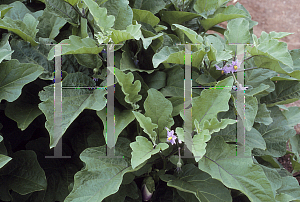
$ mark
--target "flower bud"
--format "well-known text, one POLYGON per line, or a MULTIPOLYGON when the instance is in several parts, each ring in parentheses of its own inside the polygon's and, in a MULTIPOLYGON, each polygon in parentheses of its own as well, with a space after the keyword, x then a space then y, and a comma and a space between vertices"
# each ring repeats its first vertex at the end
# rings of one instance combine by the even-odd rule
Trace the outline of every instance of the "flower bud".
POLYGON ((155 183, 152 177, 148 176, 150 177, 146 177, 143 181, 142 189, 142 193, 143 201, 148 201, 150 200, 152 196, 154 191, 155 191, 155 183))

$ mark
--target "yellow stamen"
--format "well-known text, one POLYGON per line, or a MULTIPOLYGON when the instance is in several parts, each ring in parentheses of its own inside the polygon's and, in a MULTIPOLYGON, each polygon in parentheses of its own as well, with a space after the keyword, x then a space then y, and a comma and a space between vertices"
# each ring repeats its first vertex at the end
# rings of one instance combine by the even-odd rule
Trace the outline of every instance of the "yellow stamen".
POLYGON ((235 65, 234 68, 236 70, 239 68, 235 65))
POLYGON ((224 73, 223 69, 221 73, 223 74, 224 73))
POLYGON ((172 138, 173 137, 169 137, 168 140, 171 140, 172 138))

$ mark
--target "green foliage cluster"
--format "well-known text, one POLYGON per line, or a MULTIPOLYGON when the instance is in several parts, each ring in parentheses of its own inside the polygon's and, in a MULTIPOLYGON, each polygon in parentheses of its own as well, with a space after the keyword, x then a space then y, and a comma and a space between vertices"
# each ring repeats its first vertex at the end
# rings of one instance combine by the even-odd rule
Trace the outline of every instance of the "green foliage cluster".
MULTIPOLYGON (((154 201, 193 202, 248 201, 259 202, 274 201, 279 202, 300 201, 300 188, 296 179, 275 158, 290 153, 294 173, 300 171, 300 139, 292 127, 300 121, 300 107, 291 107, 287 109, 284 105, 300 99, 300 50, 287 50, 287 44, 278 40, 292 33, 278 32, 262 33, 259 39, 253 33, 253 27, 257 24, 246 9, 239 3, 227 6, 228 0, 44 0, 25 2, 10 0, 2 0, 0 7, 0 99, 1 103, 0 136, 0 201, 73 202, 138 202, 148 198, 154 201), (114 47, 115 67, 115 156, 124 158, 105 158, 107 150, 107 93, 105 89, 75 88, 79 86, 106 86, 107 54, 105 43, 121 44, 114 47), (223 75, 214 65, 222 66, 236 60, 236 48, 234 44, 245 44, 245 79, 244 83, 248 88, 245 92, 245 111, 236 110, 236 92, 232 89, 215 87, 237 85, 235 73, 223 75), (62 86, 75 87, 62 89, 62 135, 54 132, 54 68, 55 60, 54 48, 51 44, 70 44, 62 47, 62 86), (194 88, 192 92, 192 118, 185 121, 184 110, 185 47, 180 44, 192 44, 192 86, 213 86, 213 88, 194 88), (236 156, 237 116, 246 117, 242 120, 245 130, 245 157, 236 156), (61 138, 63 140, 62 149, 63 156, 72 156, 68 159, 44 158, 50 156, 61 138), (171 132, 166 129, 172 130, 178 139, 174 145, 169 140, 171 132), (185 131, 185 123, 191 123, 194 131, 185 131), (227 29, 217 25, 228 20, 227 29), (183 158, 189 149, 194 157, 183 158), (220 34, 206 34, 209 29, 220 34), (291 147, 291 151, 286 150, 287 140, 291 147)), ((244 142, 237 142, 241 146, 244 142)))

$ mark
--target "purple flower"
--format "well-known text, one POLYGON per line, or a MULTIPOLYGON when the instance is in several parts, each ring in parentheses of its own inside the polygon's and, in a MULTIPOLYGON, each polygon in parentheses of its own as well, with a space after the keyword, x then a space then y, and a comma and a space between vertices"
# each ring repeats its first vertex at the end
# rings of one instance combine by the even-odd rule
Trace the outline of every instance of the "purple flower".
POLYGON ((98 81, 98 78, 94 78, 93 76, 93 80, 96 81, 98 81))
POLYGON ((172 145, 175 144, 175 140, 178 138, 174 135, 174 130, 168 131, 170 130, 166 127, 165 127, 167 130, 168 135, 167 136, 167 141, 171 143, 172 145))
POLYGON ((106 54, 108 52, 104 49, 100 52, 106 54))
POLYGON ((223 72, 227 74, 228 73, 232 72, 232 73, 237 71, 238 68, 240 68, 241 62, 238 62, 238 58, 236 61, 232 61, 232 62, 229 66, 227 65, 223 67, 223 69, 216 65, 215 66, 217 70, 222 70, 222 74, 223 72))

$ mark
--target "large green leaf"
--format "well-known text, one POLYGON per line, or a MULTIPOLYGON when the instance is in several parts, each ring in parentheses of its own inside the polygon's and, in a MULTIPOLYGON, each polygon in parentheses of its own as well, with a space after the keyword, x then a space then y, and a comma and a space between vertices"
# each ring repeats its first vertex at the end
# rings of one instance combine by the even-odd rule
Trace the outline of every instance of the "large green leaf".
POLYGON ((15 50, 11 50, 11 47, 8 40, 9 40, 10 34, 6 34, 5 36, 4 33, 1 41, 0 44, 0 64, 4 59, 7 60, 11 60, 11 55, 14 51, 15 50))
POLYGON ((191 41, 194 44, 202 44, 203 42, 203 38, 194 31, 193 30, 181 25, 177 24, 173 24, 171 27, 173 31, 174 30, 176 31, 181 30, 178 32, 181 32, 185 34, 191 41))
MULTIPOLYGON (((167 71, 167 83, 166 87, 165 87, 160 90, 163 95, 166 96, 184 97, 184 77, 185 79, 184 72, 184 71, 178 64, 167 71)), ((199 75, 195 74, 194 70, 193 72, 192 70, 192 86, 196 86, 197 85, 196 82, 194 82, 199 75)), ((193 89, 193 93, 192 94, 193 98, 199 96, 201 91, 201 89, 193 89)))
POLYGON ((40 102, 38 95, 39 90, 41 87, 39 86, 45 84, 36 80, 36 81, 27 85, 22 89, 22 93, 18 99, 13 102, 8 102, 6 107, 5 110, 5 115, 9 118, 17 122, 18 126, 22 131, 26 129, 31 123, 35 118, 42 114, 42 113, 38 107, 38 105, 40 102))
POLYGON ((35 40, 36 35, 38 31, 38 29, 36 29, 38 22, 31 14, 27 13, 26 13, 23 19, 23 21, 19 20, 14 20, 10 18, 5 16, 3 19, 0 19, 0 28, 5 29, 6 29, 15 33, 20 36, 20 37, 26 41, 28 41, 34 46, 38 45, 37 44, 37 42, 35 40))
POLYGON ((134 109, 140 108, 139 107, 139 105, 135 104, 137 102, 142 99, 142 96, 137 93, 141 90, 141 83, 140 81, 136 81, 132 84, 133 80, 134 82, 134 77, 132 73, 130 72, 126 74, 117 68, 115 68, 115 74, 118 81, 118 82, 122 88, 122 90, 125 95, 125 101, 130 104, 131 104, 134 109))
POLYGON ((266 96, 261 98, 260 102, 263 103, 264 103, 268 106, 266 107, 271 107, 277 105, 284 104, 288 104, 299 100, 300 96, 300 82, 296 81, 278 81, 275 85, 275 91, 272 92, 266 96))
POLYGON ((216 10, 221 6, 227 3, 230 0, 196 0, 195 4, 194 5, 194 10, 206 19, 209 16, 215 13, 216 10))
MULTIPOLYGON (((69 39, 66 39, 60 42, 59 44, 71 44, 69 45, 62 45, 63 49, 62 47, 61 55, 74 54, 97 54, 103 50, 103 47, 98 47, 96 43, 93 39, 89 38, 85 38, 81 39, 81 37, 73 35, 69 36, 69 39)), ((55 56, 54 50, 55 52, 55 47, 53 47, 50 51, 48 55, 48 60, 52 60, 55 56)))
POLYGON ((45 9, 42 16, 38 18, 39 22, 38 26, 37 24, 37 29, 39 29, 38 34, 37 32, 37 37, 48 38, 53 39, 58 35, 60 30, 67 22, 64 18, 59 17, 53 14, 47 9, 45 9))
MULTIPOLYGON (((121 111, 117 108, 115 106, 114 110, 115 122, 115 141, 113 144, 115 145, 117 141, 119 134, 136 118, 131 110, 125 110, 121 111)), ((102 120, 104 128, 103 132, 103 136, 105 137, 106 144, 107 142, 107 135, 106 137, 107 131, 107 119, 106 121, 107 115, 107 107, 106 107, 101 110, 96 112, 100 119, 102 120)))
POLYGON ((78 62, 80 64, 88 68, 92 69, 96 68, 100 68, 102 65, 103 64, 102 61, 97 55, 93 54, 76 54, 74 55, 78 62))
POLYGON ((300 108, 296 106, 292 106, 294 107, 289 107, 288 110, 286 110, 282 111, 283 115, 285 116, 288 121, 288 125, 293 127, 294 126, 298 124, 299 124, 300 116, 300 108))
POLYGON ((278 189, 276 191, 277 195, 276 196, 276 202, 291 201, 300 201, 300 191, 299 184, 296 178, 292 176, 286 176, 281 178, 282 180, 282 186, 278 189))
MULTIPOLYGON (((125 201, 126 196, 127 197, 129 197, 132 199, 137 199, 141 200, 141 195, 140 190, 134 181, 130 182, 132 183, 126 184, 121 184, 120 188, 119 189, 115 194, 111 195, 103 200, 103 202, 110 202, 121 201, 125 201)), ((126 176, 126 174, 130 174, 132 173, 127 173, 123 176, 126 176)), ((132 175, 134 176, 133 173, 132 175)))
POLYGON ((0 5, 0 18, 3 18, 6 13, 11 9, 14 7, 11 5, 0 5))
POLYGON ((90 12, 93 16, 95 21, 100 28, 102 32, 104 32, 108 31, 109 28, 113 27, 115 20, 115 16, 107 14, 107 9, 103 7, 99 7, 97 3, 92 0, 83 0, 84 2, 88 7, 90 12))
MULTIPOLYGON (((230 93, 230 89, 218 88, 220 89, 205 89, 202 91, 200 96, 193 99, 192 100, 192 107, 193 115, 192 120, 193 128, 195 128, 194 124, 194 120, 198 121, 201 128, 203 125, 205 120, 209 120, 215 117, 217 117, 217 114, 222 111, 226 111, 229 110, 228 102, 231 96, 230 93)), ((233 77, 230 77, 218 82, 216 86, 232 86, 233 82, 233 77)), ((181 117, 183 117, 183 109, 181 112, 181 117)))
POLYGON ((227 29, 224 34, 225 39, 226 38, 226 49, 230 50, 235 51, 236 47, 236 46, 231 45, 227 45, 228 44, 232 43, 237 44, 249 44, 250 42, 250 41, 249 22, 244 18, 236 18, 238 19, 234 19, 229 22, 228 21, 227 29))
POLYGON ((48 131, 50 135, 50 148, 55 147, 59 140, 71 124, 84 109, 101 110, 105 107, 107 101, 104 95, 107 93, 105 89, 100 89, 92 90, 85 88, 75 89, 76 86, 84 87, 95 86, 95 82, 89 77, 80 72, 68 74, 62 82, 62 86, 74 87, 74 89, 69 88, 65 89, 62 89, 62 110, 66 113, 62 113, 62 120, 61 124, 62 132, 61 134, 54 133, 54 88, 53 84, 48 86, 44 87, 44 90, 39 93, 40 100, 44 102, 39 104, 39 108, 45 115, 47 120, 45 126, 48 131))
POLYGON ((39 65, 23 63, 21 63, 17 60, 14 59, 9 61, 0 63, 0 100, 4 99, 8 101, 8 102, 12 102, 18 98, 21 94, 21 91, 24 85, 33 81, 43 72, 43 68, 39 65))
MULTIPOLYGON (((229 6, 225 8, 220 8, 212 15, 207 17, 209 18, 205 19, 204 19, 200 21, 202 27, 206 30, 207 30, 215 25, 216 25, 222 22, 237 18, 241 18, 246 17, 246 13, 242 10, 237 8, 232 5, 229 6)), ((248 31, 249 27, 249 25, 247 28, 248 31)))
POLYGON ((205 120, 203 123, 203 127, 200 129, 203 130, 208 129, 210 135, 216 132, 219 132, 221 128, 222 129, 223 129, 227 127, 227 125, 232 124, 238 123, 237 122, 237 120, 229 119, 221 119, 221 121, 220 123, 216 117, 215 117, 210 120, 211 121, 205 120))
POLYGON ((51 61, 47 60, 47 56, 49 52, 52 47, 45 44, 49 44, 56 41, 49 39, 45 39, 39 38, 39 45, 34 47, 30 45, 31 44, 23 40, 12 39, 11 41, 11 45, 14 52, 12 55, 12 59, 17 59, 19 62, 24 63, 38 64, 44 68, 43 73, 38 77, 46 80, 50 80, 53 79, 52 73, 54 72, 54 61, 51 61))
POLYGON ((131 39, 134 39, 139 40, 142 36, 141 29, 140 31, 141 25, 139 24, 135 24, 137 25, 130 25, 126 27, 126 30, 113 30, 112 28, 112 32, 110 36, 114 43, 117 44, 124 41, 131 39))
POLYGON ((165 142, 167 137, 167 132, 164 127, 170 128, 174 123, 174 121, 171 115, 173 110, 173 107, 171 102, 167 99, 165 97, 163 94, 155 89, 152 88, 148 90, 148 96, 144 103, 145 112, 145 116, 151 118, 152 122, 153 123, 158 125, 157 134, 159 135, 159 139, 161 142, 165 142))
POLYGON ((154 27, 156 25, 160 22, 160 19, 157 17, 152 13, 150 11, 137 9, 132 9, 133 13, 133 20, 135 20, 141 22, 147 23, 154 27))
POLYGON ((164 21, 168 23, 169 25, 176 24, 181 24, 186 21, 189 21, 197 17, 201 17, 202 16, 195 13, 188 12, 176 11, 161 11, 162 21, 164 21))
MULTIPOLYGON (((227 187, 238 190, 245 194, 249 199, 251 201, 274 201, 275 199, 273 193, 272 188, 269 181, 264 173, 262 168, 258 165, 254 165, 252 158, 234 158, 236 155, 236 145, 230 145, 225 143, 222 137, 217 136, 213 138, 206 148, 207 152, 204 159, 203 157, 198 163, 198 167, 212 176, 212 178, 216 179, 220 181, 227 187)), ((249 156, 251 153, 248 147, 246 147, 245 155, 249 156)))
POLYGON ((34 151, 29 151, 21 150, 23 151, 18 151, 12 155, 12 160, 0 170, 0 181, 1 179, 0 189, 2 190, 0 194, 0 199, 6 201, 11 201, 11 196, 9 191, 12 190, 22 195, 25 195, 37 191, 45 190, 47 186, 47 181, 44 170, 40 166, 38 160, 37 162, 37 157, 34 151))
POLYGON ((166 1, 156 0, 136 0, 134 4, 134 8, 136 8, 142 10, 147 10, 154 14, 158 13, 158 12, 164 8, 165 8, 166 3, 164 2, 166 1))
POLYGON ((45 0, 46 9, 47 9, 52 13, 59 17, 61 17, 65 19, 66 21, 75 26, 78 26, 79 22, 79 15, 72 7, 72 6, 63 0, 45 0))
POLYGON ((280 73, 291 73, 293 70, 293 61, 291 56, 287 48, 287 44, 284 42, 280 42, 276 39, 271 38, 271 39, 266 40, 262 40, 261 43, 253 47, 247 46, 246 48, 248 52, 252 55, 256 55, 267 56, 265 57, 254 57, 255 62, 258 67, 261 66, 264 68, 272 69, 273 70, 280 73), (272 62, 279 62, 286 66, 282 67, 278 65, 280 64, 274 64, 273 66, 272 62), (263 64, 266 63, 272 63, 268 65, 263 64), (276 65, 277 67, 274 66, 276 65))
POLYGON ((288 121, 287 119, 279 109, 277 106, 273 106, 275 107, 269 108, 271 111, 271 117, 273 118, 273 122, 269 125, 267 126, 263 124, 255 125, 254 124, 255 129, 256 129, 260 132, 266 143, 266 148, 265 150, 259 149, 254 149, 252 153, 256 156, 260 156, 269 155, 275 157, 280 157, 285 155, 286 153, 286 142, 292 137, 296 135, 296 132, 293 127, 288 125, 288 121))
POLYGON ((153 124, 150 117, 147 117, 142 114, 138 112, 132 111, 137 120, 142 128, 143 128, 145 133, 148 134, 154 145, 155 143, 156 145, 157 133, 152 129, 158 128, 158 126, 157 124, 153 124))
POLYGON ((136 141, 129 144, 132 149, 132 151, 131 156, 132 154, 131 163, 133 169, 134 169, 150 158, 151 158, 151 155, 153 155, 168 148, 170 146, 166 143, 160 143, 154 147, 152 143, 146 138, 142 136, 136 136, 136 141))
POLYGON ((160 179, 166 182, 169 187, 176 188, 178 190, 193 194, 197 197, 198 201, 218 201, 223 202, 221 201, 231 202, 232 198, 228 189, 220 182, 218 180, 212 179, 210 175, 198 169, 195 165, 191 164, 187 164, 182 167, 182 172, 178 178, 174 176, 169 174, 161 175, 160 179))
POLYGON ((115 16, 115 20, 113 28, 117 30, 122 30, 126 29, 126 27, 132 24, 133 16, 133 12, 131 8, 128 4, 129 4, 129 1, 127 0, 109 0, 100 6, 107 9, 107 15, 111 15, 115 16))
POLYGON ((72 191, 65 200, 65 202, 83 202, 81 201, 97 202, 101 201, 108 196, 112 195, 118 191, 123 179, 124 174, 129 172, 133 172, 140 169, 144 164, 141 165, 133 169, 130 163, 130 152, 131 150, 129 146, 130 142, 127 138, 120 137, 117 142, 115 149, 115 156, 123 156, 123 158, 106 158, 106 145, 98 147, 87 148, 80 155, 80 159, 86 164, 85 168, 75 174, 74 179, 74 186, 72 191))
MULTIPOLYGON (((44 11, 43 10, 35 11, 37 12, 32 12, 27 8, 25 4, 19 1, 12 2, 14 3, 9 4, 9 6, 13 6, 13 8, 9 10, 8 11, 5 15, 5 16, 10 18, 14 20, 19 20, 23 21, 24 18, 27 13, 30 14, 36 19, 42 15, 44 11)), ((2 14, 2 11, 1 12, 2 14)))

